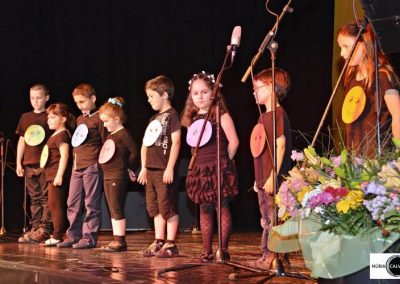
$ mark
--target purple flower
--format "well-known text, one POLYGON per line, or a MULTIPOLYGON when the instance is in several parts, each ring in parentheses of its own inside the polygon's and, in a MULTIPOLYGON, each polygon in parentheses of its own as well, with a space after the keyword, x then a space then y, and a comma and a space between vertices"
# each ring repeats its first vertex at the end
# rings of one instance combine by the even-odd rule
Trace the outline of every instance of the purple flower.
POLYGON ((326 206, 333 202, 334 202, 334 198, 331 193, 325 191, 311 197, 310 202, 310 207, 313 208, 317 207, 318 206, 324 205, 326 206))
POLYGON ((291 159, 294 161, 303 161, 304 159, 304 154, 302 152, 298 152, 294 150, 292 150, 291 159))
POLYGON ((353 164, 356 166, 360 166, 363 165, 365 160, 361 158, 355 157, 353 160, 353 164))
POLYGON ((332 157, 331 159, 335 167, 339 167, 341 163, 341 156, 335 156, 337 157, 332 157))
POLYGON ((386 193, 386 189, 385 187, 374 182, 371 182, 365 187, 363 189, 366 194, 372 194, 381 195, 385 195, 386 193))

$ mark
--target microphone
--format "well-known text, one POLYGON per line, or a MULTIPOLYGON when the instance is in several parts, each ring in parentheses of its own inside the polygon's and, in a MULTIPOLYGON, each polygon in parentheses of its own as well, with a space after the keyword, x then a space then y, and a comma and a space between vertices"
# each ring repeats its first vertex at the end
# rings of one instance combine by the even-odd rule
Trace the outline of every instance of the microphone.
POLYGON ((233 63, 239 46, 240 46, 241 34, 241 26, 235 26, 232 33, 231 40, 231 63, 233 63))

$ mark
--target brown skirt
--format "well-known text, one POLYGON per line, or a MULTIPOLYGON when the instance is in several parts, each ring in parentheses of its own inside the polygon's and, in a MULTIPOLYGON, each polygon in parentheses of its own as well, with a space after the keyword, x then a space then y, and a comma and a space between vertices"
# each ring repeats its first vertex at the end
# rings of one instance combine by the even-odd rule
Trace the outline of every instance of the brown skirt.
MULTIPOLYGON (((193 169, 189 171, 186 181, 186 190, 189 198, 197 204, 200 203, 210 203, 217 202, 217 160, 212 160, 212 161, 201 163, 200 161, 195 163, 193 169)), ((221 158, 221 188, 222 198, 228 198, 236 196, 239 191, 238 189, 237 174, 234 162, 226 158, 221 158)))

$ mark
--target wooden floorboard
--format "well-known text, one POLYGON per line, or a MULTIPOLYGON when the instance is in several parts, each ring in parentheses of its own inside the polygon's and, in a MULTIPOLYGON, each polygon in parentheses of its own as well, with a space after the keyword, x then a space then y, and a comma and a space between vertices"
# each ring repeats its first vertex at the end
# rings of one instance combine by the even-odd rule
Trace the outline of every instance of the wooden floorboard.
MULTIPOLYGON (((241 277, 249 274, 249 272, 226 264, 208 264, 192 267, 190 266, 199 264, 198 257, 202 250, 201 234, 179 233, 177 240, 177 244, 180 251, 179 257, 164 259, 143 257, 140 251, 152 242, 154 232, 131 232, 127 234, 128 252, 114 253, 105 252, 100 248, 112 239, 111 233, 101 232, 97 248, 84 250, 70 249, 46 248, 37 244, 21 244, 16 242, 16 237, 10 236, 0 241, 0 283, 138 283, 230 283, 229 277, 241 277), (181 270, 163 272, 171 268, 181 268, 181 270)), ((231 238, 230 247, 231 261, 241 265, 254 267, 254 262, 260 255, 259 245, 260 233, 234 233, 231 238)), ((290 269, 285 269, 285 272, 298 273, 302 275, 309 275, 309 271, 305 267, 300 253, 290 253, 290 260, 292 265, 290 269)), ((275 277, 267 283, 315 283, 315 280, 307 280, 283 277, 275 277)), ((235 283, 261 283, 265 275, 256 277, 246 278, 235 280, 235 283)), ((216 249, 217 240, 215 236, 214 241, 214 249, 216 249)))

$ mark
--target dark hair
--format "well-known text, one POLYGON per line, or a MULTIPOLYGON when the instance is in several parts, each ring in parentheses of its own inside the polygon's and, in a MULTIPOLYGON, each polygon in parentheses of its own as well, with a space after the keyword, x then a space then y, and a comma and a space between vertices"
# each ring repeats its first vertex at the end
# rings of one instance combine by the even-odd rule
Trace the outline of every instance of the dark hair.
POLYGON ((90 84, 86 83, 81 83, 83 84, 80 84, 76 87, 75 88, 72 93, 72 96, 82 95, 83 96, 89 98, 96 95, 96 92, 94 88, 90 84))
MULTIPOLYGON (((285 98, 291 87, 291 79, 289 74, 284 70, 280 68, 275 68, 275 92, 277 97, 279 101, 281 101, 285 98)), ((269 69, 265 69, 256 74, 253 78, 253 81, 260 81, 264 83, 271 83, 272 81, 272 70, 270 67, 269 69)))
POLYGON ((30 90, 41 90, 43 91, 45 96, 49 96, 49 90, 46 85, 45 85, 41 83, 39 83, 32 85, 30 88, 30 90))
POLYGON ((49 106, 46 110, 47 114, 52 113, 56 114, 54 115, 65 117, 66 119, 65 125, 71 136, 76 127, 76 120, 75 116, 70 113, 68 108, 66 104, 60 103, 54 103, 49 106))
POLYGON ((123 124, 126 120, 126 115, 124 109, 125 102, 124 98, 120 97, 114 97, 116 98, 111 98, 105 103, 100 107, 99 112, 100 114, 105 113, 112 117, 119 117, 123 124))
MULTIPOLYGON (((359 43, 365 45, 366 54, 363 59, 361 64, 363 68, 367 71, 367 77, 364 82, 365 88, 370 89, 375 78, 375 62, 374 43, 375 37, 371 25, 367 24, 365 31, 362 35, 362 39, 359 43)), ((343 25, 338 31, 338 35, 346 36, 356 38, 358 34, 360 29, 357 22, 354 22, 343 25)), ((394 76, 394 72, 387 59, 379 49, 378 54, 378 61, 380 66, 380 70, 382 70, 386 72, 389 79, 392 83, 394 76)), ((344 78, 344 83, 346 86, 349 82, 351 75, 358 67, 357 66, 347 68, 344 78)))
MULTIPOLYGON (((199 80, 203 80, 212 91, 215 84, 214 76, 211 74, 203 71, 193 75, 189 82, 189 92, 188 96, 186 100, 184 109, 181 115, 181 123, 184 127, 188 127, 192 124, 194 116, 196 115, 199 110, 194 104, 191 95, 191 87, 194 81, 199 80)), ((219 93, 221 99, 220 106, 221 114, 228 113, 228 110, 226 106, 225 102, 221 93, 219 93)), ((211 110, 210 116, 210 120, 216 122, 216 109, 214 104, 211 110)))
POLYGON ((171 79, 164 75, 160 75, 146 82, 145 87, 144 86, 145 91, 150 90, 156 91, 160 96, 165 92, 168 94, 168 98, 170 101, 172 100, 174 95, 175 89, 174 85, 171 79))

